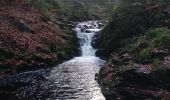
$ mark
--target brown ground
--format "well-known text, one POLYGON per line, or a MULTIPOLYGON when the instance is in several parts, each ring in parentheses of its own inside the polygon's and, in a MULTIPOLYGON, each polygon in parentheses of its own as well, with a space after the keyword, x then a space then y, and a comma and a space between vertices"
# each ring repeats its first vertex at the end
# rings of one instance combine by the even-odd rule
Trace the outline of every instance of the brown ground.
MULTIPOLYGON (((62 39, 63 35, 64 35, 58 26, 52 23, 47 21, 39 12, 39 11, 35 9, 26 2, 26 0, 0 0, 0 56, 1 54, 0 61, 0 68, 5 67, 7 67, 11 69, 11 67, 23 65, 30 66, 40 64, 47 62, 54 61, 52 62, 58 61, 58 54, 51 49, 53 49, 60 48, 58 49, 66 48, 63 46, 66 46, 67 40, 62 39), (23 22, 26 28, 26 29, 22 30, 23 22), (38 60, 41 59, 41 61, 38 60), (54 47, 56 48, 51 48, 54 47)), ((52 65, 50 64, 52 63, 48 64, 46 65, 52 65)))

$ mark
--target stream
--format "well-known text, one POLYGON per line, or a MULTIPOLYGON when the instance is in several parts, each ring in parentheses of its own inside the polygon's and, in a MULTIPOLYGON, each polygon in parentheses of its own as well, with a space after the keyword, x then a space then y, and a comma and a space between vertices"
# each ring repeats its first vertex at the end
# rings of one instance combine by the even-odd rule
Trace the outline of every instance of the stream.
POLYGON ((104 96, 102 95, 101 90, 98 84, 95 79, 95 74, 100 70, 101 66, 106 62, 95 56, 96 49, 94 49, 91 45, 92 37, 102 29, 102 23, 97 21, 86 21, 88 22, 83 22, 77 23, 77 25, 75 29, 74 29, 76 33, 80 43, 81 55, 80 57, 76 57, 57 66, 51 69, 44 69, 35 71, 31 71, 18 74, 14 76, 11 76, 7 78, 1 78, 0 81, 0 97, 5 99, 2 100, 105 100, 104 96))

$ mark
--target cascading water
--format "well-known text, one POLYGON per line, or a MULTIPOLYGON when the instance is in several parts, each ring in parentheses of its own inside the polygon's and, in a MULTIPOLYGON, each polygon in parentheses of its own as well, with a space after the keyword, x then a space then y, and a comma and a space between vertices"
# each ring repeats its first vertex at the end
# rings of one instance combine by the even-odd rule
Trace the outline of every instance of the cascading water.
POLYGON ((77 33, 77 35, 80 40, 81 49, 82 55, 81 55, 82 57, 93 56, 94 58, 96 50, 97 49, 94 49, 91 45, 92 38, 95 34, 101 30, 100 28, 99 30, 99 24, 98 26, 97 21, 88 21, 90 22, 85 22, 79 23, 75 29, 75 30, 77 33))
POLYGON ((6 98, 3 100, 58 100, 105 100, 97 83, 95 80, 95 74, 99 71, 100 67, 100 66, 104 64, 104 61, 95 56, 95 54, 96 50, 91 46, 91 42, 92 38, 95 34, 101 30, 101 27, 99 26, 99 22, 95 21, 87 21, 89 22, 84 22, 78 23, 76 28, 75 29, 77 35, 80 40, 80 46, 82 53, 81 57, 76 57, 69 61, 63 63, 57 66, 52 69, 48 69, 35 71, 27 72, 19 74, 8 79, 0 79, 0 88, 2 88, 0 92, 0 97, 6 98), (1 92, 3 88, 5 88, 3 91, 5 92, 1 92), (13 89, 10 91, 8 90, 13 89))

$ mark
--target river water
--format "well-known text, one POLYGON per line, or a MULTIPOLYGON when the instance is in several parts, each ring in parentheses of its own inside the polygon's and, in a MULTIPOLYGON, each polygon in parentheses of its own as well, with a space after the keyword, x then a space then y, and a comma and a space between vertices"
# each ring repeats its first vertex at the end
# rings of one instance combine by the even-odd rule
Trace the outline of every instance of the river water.
POLYGON ((77 34, 78 37, 80 42, 81 56, 80 57, 76 57, 57 66, 52 69, 47 69, 22 73, 19 74, 15 76, 11 76, 10 78, 6 79, 5 78, 0 80, 0 87, 1 85, 0 93, 0 97, 4 98, 4 100, 8 100, 6 99, 13 100, 50 100, 105 100, 104 96, 102 95, 101 90, 99 86, 95 80, 95 75, 99 70, 101 66, 106 62, 102 60, 95 56, 96 49, 94 49, 91 45, 92 37, 101 30, 102 26, 101 28, 102 23, 97 21, 87 21, 89 22, 85 22, 77 23, 77 25, 75 29, 74 29, 77 34))

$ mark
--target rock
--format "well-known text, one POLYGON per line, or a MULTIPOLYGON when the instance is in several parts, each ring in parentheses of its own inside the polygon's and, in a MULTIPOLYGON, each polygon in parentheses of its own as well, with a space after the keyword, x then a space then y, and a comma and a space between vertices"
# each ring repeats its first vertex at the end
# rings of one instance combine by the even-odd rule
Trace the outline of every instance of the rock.
POLYGON ((77 26, 78 22, 72 22, 72 24, 74 27, 75 28, 77 26))
POLYGON ((93 29, 94 27, 93 26, 89 26, 89 28, 93 29))
POLYGON ((85 33, 91 33, 91 31, 87 30, 85 30, 85 33))
POLYGON ((86 25, 84 25, 82 26, 86 29, 88 29, 90 28, 86 25))
POLYGON ((112 63, 115 64, 116 64, 122 61, 118 56, 114 55, 112 55, 112 63))
POLYGON ((76 26, 79 28, 82 28, 82 26, 80 25, 76 26))
POLYGON ((98 28, 101 28, 105 26, 104 25, 103 23, 98 23, 98 27, 99 26, 98 28))
POLYGON ((170 5, 168 5, 167 8, 164 9, 164 10, 166 13, 170 14, 170 5))
POLYGON ((151 58, 153 58, 157 57, 162 58, 168 54, 168 51, 166 50, 159 50, 155 49, 151 51, 151 58))
POLYGON ((122 54, 120 58, 122 58, 122 61, 125 62, 132 60, 134 58, 128 53, 124 53, 126 54, 122 54))
POLYGON ((40 80, 44 81, 47 80, 45 76, 41 75, 37 75, 35 78, 36 80, 40 80))
MULTIPOLYGON (((145 100, 148 98, 150 98, 152 100, 158 100, 154 98, 162 98, 167 96, 160 93, 160 90, 163 91, 169 91, 170 86, 169 84, 170 80, 168 77, 170 73, 170 71, 168 70, 163 70, 159 69, 148 74, 143 73, 138 71, 134 69, 130 69, 130 70, 119 71, 115 73, 113 77, 116 77, 109 81, 111 81, 110 85, 107 85, 107 87, 103 87, 105 86, 102 81, 104 81, 103 79, 101 80, 100 79, 100 84, 103 85, 102 90, 107 100, 112 100, 113 98, 111 97, 117 98, 121 98, 124 100, 130 100, 127 98, 133 98, 133 100, 145 100), (156 93, 157 95, 154 94, 156 93), (114 97, 115 96, 117 97, 114 97)), ((107 76, 110 74, 106 75, 107 76)), ((167 100, 169 99, 164 99, 167 100)), ((168 93, 170 92, 166 92, 168 93)))
POLYGON ((170 68, 170 56, 165 56, 167 57, 164 57, 163 65, 164 65, 168 68, 170 68))
POLYGON ((136 46, 140 49, 141 49, 145 48, 150 44, 146 43, 140 43, 136 46))
POLYGON ((100 57, 102 59, 107 59, 110 55, 111 51, 102 49, 100 49, 96 51, 96 56, 100 57))
POLYGON ((81 32, 85 32, 86 28, 82 27, 81 30, 81 32))
POLYGON ((68 28, 73 29, 71 28, 75 28, 75 25, 71 24, 67 24, 68 28))
POLYGON ((20 31, 25 32, 29 32, 34 33, 34 30, 29 27, 31 26, 29 26, 22 20, 18 20, 14 21, 14 24, 20 31))
MULTIPOLYGON (((166 68, 160 68, 158 69, 157 69, 151 72, 148 76, 149 78, 150 76, 150 78, 153 82, 158 83, 160 82, 163 83, 161 82, 169 84, 169 86, 170 86, 169 82, 170 84, 170 77, 169 79, 170 73, 170 69, 166 68)), ((164 86, 166 86, 165 84, 164 86)), ((168 88, 170 89, 170 87, 168 88)))

